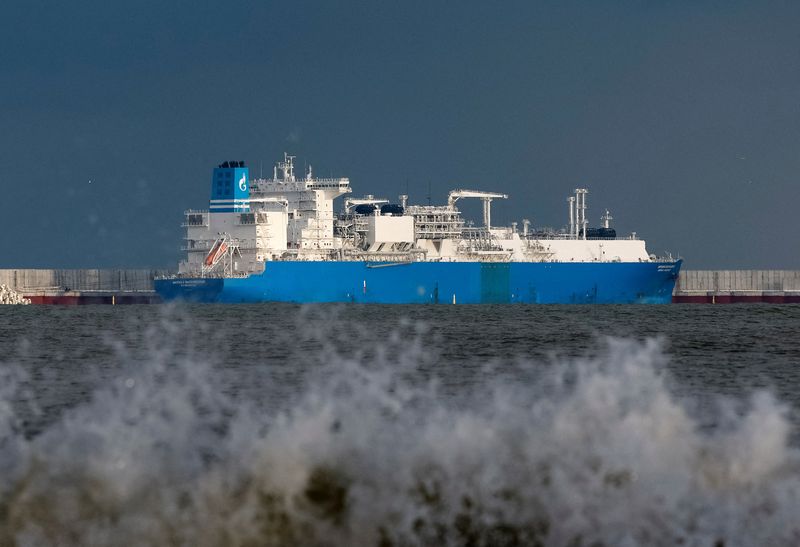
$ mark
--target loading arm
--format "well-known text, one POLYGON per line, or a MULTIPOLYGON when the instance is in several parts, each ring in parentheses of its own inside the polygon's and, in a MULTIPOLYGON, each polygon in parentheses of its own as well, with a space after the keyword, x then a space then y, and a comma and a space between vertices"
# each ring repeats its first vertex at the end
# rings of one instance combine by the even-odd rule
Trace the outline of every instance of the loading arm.
POLYGON ((451 209, 459 198, 480 198, 483 202, 483 217, 484 225, 488 230, 491 226, 491 201, 494 199, 507 199, 509 195, 500 193, 461 189, 456 189, 449 192, 448 197, 448 205, 451 209))

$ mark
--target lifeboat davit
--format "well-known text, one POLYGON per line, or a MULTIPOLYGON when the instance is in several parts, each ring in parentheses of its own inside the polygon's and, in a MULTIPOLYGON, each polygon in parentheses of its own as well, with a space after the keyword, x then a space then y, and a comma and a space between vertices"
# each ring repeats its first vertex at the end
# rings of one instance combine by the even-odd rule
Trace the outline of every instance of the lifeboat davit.
POLYGON ((207 255, 204 262, 207 267, 210 267, 216 264, 225 253, 228 248, 228 244, 222 239, 218 239, 215 243, 207 255))

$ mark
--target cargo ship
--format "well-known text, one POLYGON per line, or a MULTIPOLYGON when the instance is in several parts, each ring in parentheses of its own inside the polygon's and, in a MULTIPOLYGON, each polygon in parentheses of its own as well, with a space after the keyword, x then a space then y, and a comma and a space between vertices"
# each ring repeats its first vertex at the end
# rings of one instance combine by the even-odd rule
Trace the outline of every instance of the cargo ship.
POLYGON ((646 252, 645 242, 634 234, 618 238, 607 209, 598 227, 590 227, 586 214, 588 189, 578 188, 567 198, 569 221, 563 228, 534 228, 527 219, 502 228, 491 225, 492 202, 509 198, 501 192, 454 188, 443 205, 410 205, 406 194, 393 201, 368 195, 355 199, 348 178, 315 178, 312 167, 297 177, 293 157, 287 153, 272 169, 272 178, 252 178, 244 161, 227 161, 213 169, 209 209, 185 211, 185 259, 180 262, 177 275, 155 279, 155 290, 163 300, 230 303, 249 302, 291 302, 304 303, 345 302, 395 304, 439 303, 462 304, 669 303, 683 261, 671 257, 659 258, 646 252), (479 226, 464 219, 457 205, 463 199, 480 199, 484 218, 479 226), (338 211, 334 206, 336 198, 344 198, 338 211))

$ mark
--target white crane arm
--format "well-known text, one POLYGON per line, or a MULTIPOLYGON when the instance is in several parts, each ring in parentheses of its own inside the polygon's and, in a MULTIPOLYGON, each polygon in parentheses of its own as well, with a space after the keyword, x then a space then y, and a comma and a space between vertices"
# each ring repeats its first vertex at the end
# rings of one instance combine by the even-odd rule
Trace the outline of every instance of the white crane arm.
POLYGON ((448 197, 448 205, 452 207, 458 199, 465 198, 501 199, 507 199, 509 195, 500 193, 465 189, 454 189, 449 192, 448 197))

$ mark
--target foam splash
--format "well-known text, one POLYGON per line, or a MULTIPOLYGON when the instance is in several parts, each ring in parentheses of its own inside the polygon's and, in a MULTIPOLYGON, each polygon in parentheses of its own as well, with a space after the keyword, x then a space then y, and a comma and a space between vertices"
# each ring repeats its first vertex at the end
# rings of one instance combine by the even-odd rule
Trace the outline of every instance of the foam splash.
POLYGON ((219 393, 218 367, 172 342, 191 322, 166 322, 149 334, 154 340, 147 361, 127 367, 118 380, 95 391, 91 402, 72 410, 32 440, 22 435, 11 401, 20 379, 13 367, 4 366, 0 400, 0 545, 533 545, 598 546, 653 545, 796 545, 800 543, 800 456, 789 443, 791 430, 784 406, 766 392, 756 393, 742 409, 720 404, 719 427, 708 432, 669 389, 662 365, 666 359, 657 341, 610 340, 597 357, 540 363, 516 362, 513 374, 491 366, 479 388, 456 401, 419 370, 430 366, 423 338, 412 326, 401 326, 387 342, 370 354, 342 355, 322 338, 318 366, 295 401, 284 411, 266 411, 264 406, 219 393))

